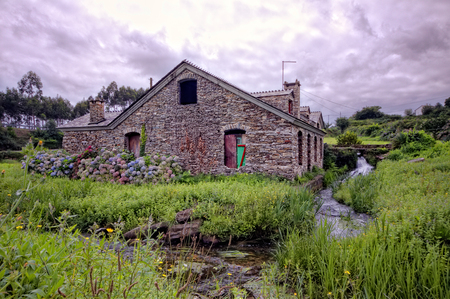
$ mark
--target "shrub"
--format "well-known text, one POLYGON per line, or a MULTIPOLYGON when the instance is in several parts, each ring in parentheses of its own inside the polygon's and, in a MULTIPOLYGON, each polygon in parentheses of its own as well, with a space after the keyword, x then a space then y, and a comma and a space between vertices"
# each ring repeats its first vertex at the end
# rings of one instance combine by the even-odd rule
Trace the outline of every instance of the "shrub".
MULTIPOLYGON (((165 156, 157 154, 153 154, 135 159, 132 153, 125 151, 120 152, 116 149, 110 150, 102 149, 97 153, 89 146, 83 154, 75 155, 68 155, 61 151, 48 151, 41 148, 31 159, 28 166, 28 170, 38 174, 47 175, 53 177, 61 177, 78 178, 82 180, 88 179, 101 182, 108 182, 124 184, 129 183, 137 184, 148 183, 170 182, 176 175, 181 174, 182 169, 178 162, 178 156, 165 156)), ((25 160, 21 163, 25 168, 25 160)))
POLYGON ((412 131, 399 133, 393 140, 393 145, 394 149, 401 149, 401 153, 408 155, 415 156, 415 154, 421 151, 434 146, 437 141, 423 131, 419 131, 413 130, 412 131))
POLYGON ((353 132, 347 131, 346 133, 338 136, 337 139, 337 145, 340 146, 349 146, 353 145, 362 144, 362 141, 359 139, 358 138, 357 134, 353 132))

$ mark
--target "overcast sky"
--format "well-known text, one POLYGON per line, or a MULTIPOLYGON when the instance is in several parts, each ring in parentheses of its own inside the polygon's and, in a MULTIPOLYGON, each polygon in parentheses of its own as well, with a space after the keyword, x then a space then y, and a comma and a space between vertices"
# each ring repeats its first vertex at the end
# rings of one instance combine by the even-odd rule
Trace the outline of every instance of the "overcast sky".
POLYGON ((150 77, 157 81, 185 58, 189 61, 249 92, 281 89, 281 61, 293 60, 298 63, 285 65, 285 81, 300 80, 302 87, 301 105, 309 105, 314 110, 321 110, 326 122, 340 115, 348 116, 365 106, 380 105, 383 112, 402 114, 405 108, 414 109, 423 104, 441 102, 450 96, 450 0, 396 0, 338 1, 332 0, 222 1, 208 0, 124 1, 108 0, 102 1, 0 0, 0 90, 16 86, 22 76, 31 69, 40 76, 44 86, 44 96, 60 95, 74 103, 95 94, 114 80, 119 86, 148 87, 150 77))

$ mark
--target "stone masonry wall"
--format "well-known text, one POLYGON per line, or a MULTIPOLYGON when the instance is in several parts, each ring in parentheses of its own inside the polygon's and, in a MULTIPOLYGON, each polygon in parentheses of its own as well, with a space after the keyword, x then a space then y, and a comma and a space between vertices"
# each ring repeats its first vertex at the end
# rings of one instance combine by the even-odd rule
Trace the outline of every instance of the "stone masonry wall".
MULTIPOLYGON (((277 108, 287 113, 289 112, 289 100, 292 100, 294 104, 294 99, 292 95, 286 95, 284 96, 260 96, 257 98, 271 105, 272 106, 277 108)), ((294 117, 295 115, 296 114, 292 113, 294 117)))
MULTIPOLYGON (((224 89, 218 85, 198 75, 185 71, 167 85, 157 94, 113 130, 95 131, 65 132, 63 148, 72 153, 83 151, 88 145, 98 148, 105 147, 110 148, 115 147, 124 148, 125 142, 125 134, 132 132, 140 133, 140 126, 145 122, 147 135, 146 151, 179 155, 182 167, 194 173, 202 172, 215 174, 224 173, 228 174, 236 172, 262 172, 292 178, 307 170, 307 134, 311 135, 312 141, 316 136, 318 140, 317 159, 311 159, 311 165, 323 166, 323 146, 319 146, 322 142, 321 137, 302 129, 304 141, 302 166, 298 161, 298 140, 297 136, 299 128, 289 123, 285 120, 251 103, 224 89), (224 165, 224 132, 229 129, 242 129, 246 131, 245 137, 246 143, 246 165, 238 170, 229 168, 224 165), (179 88, 178 81, 187 77, 194 77, 197 81, 197 92, 198 100, 197 104, 179 105, 179 88)), ((313 153, 315 143, 311 142, 310 147, 313 153)))

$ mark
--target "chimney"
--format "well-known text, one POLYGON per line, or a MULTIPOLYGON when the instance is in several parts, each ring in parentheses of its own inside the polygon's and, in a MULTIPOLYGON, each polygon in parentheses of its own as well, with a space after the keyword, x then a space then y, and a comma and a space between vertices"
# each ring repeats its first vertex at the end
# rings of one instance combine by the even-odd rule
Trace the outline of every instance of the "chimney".
POLYGON ((301 85, 299 81, 297 80, 293 83, 284 82, 284 90, 293 90, 294 92, 293 111, 293 115, 298 118, 300 118, 300 87, 301 85))
POLYGON ((89 124, 97 124, 105 120, 104 101, 104 100, 98 97, 94 98, 96 99, 91 99, 89 100, 90 114, 90 120, 89 124))

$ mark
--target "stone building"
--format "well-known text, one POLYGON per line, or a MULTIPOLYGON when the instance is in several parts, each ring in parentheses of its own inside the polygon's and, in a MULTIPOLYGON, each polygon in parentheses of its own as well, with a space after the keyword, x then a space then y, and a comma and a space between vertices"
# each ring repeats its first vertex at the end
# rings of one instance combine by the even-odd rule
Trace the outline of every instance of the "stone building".
POLYGON ((138 100, 122 112, 105 113, 104 102, 97 99, 90 102, 90 113, 59 127, 64 132, 63 147, 70 153, 82 152, 87 146, 130 149, 138 156, 141 128, 145 126, 147 138, 145 151, 179 156, 183 168, 195 173, 229 174, 237 172, 260 172, 292 178, 310 169, 314 166, 323 167, 323 121, 321 115, 312 117, 315 112, 306 112, 300 105, 300 85, 298 81, 284 84, 284 90, 254 93, 248 93, 184 60, 166 75, 138 100))

